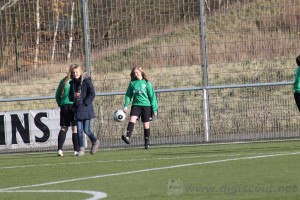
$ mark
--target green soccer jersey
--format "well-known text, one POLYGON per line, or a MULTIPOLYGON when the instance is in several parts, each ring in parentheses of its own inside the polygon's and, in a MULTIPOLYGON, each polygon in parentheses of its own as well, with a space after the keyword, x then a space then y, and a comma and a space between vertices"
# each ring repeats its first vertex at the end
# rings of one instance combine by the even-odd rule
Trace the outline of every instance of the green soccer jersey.
POLYGON ((157 112, 158 110, 158 106, 156 96, 152 85, 150 81, 147 81, 143 79, 141 80, 137 80, 131 81, 128 87, 125 97, 125 102, 124 107, 126 107, 127 108, 131 101, 132 98, 132 105, 141 106, 151 106, 153 112, 157 112))
POLYGON ((69 104, 73 104, 73 102, 69 99, 70 83, 71 79, 67 82, 64 89, 64 93, 62 97, 61 95, 61 91, 65 78, 61 80, 58 86, 55 97, 56 99, 57 104, 59 107, 63 105, 69 104))
POLYGON ((295 79, 293 87, 294 87, 294 92, 299 93, 300 93, 300 66, 297 66, 297 68, 295 72, 295 79))

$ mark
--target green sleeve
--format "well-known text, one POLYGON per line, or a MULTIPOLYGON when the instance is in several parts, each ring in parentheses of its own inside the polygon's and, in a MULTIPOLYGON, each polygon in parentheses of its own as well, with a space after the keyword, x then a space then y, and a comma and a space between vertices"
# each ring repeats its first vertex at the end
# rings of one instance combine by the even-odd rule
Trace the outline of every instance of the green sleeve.
POLYGON ((148 81, 147 84, 147 91, 149 99, 152 109, 153 112, 157 112, 158 110, 158 105, 156 95, 153 87, 151 83, 151 82, 148 81))
POLYGON ((295 72, 295 79, 293 87, 294 87, 294 91, 298 93, 300 93, 300 66, 298 66, 295 72))
POLYGON ((124 107, 128 108, 129 105, 133 95, 133 92, 131 88, 131 81, 127 89, 125 96, 125 100, 124 107))

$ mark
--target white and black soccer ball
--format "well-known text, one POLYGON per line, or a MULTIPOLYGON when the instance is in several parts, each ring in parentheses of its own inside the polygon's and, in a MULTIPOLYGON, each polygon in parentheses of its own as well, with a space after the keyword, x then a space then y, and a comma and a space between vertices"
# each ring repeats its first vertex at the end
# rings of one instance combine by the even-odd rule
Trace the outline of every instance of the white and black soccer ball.
POLYGON ((121 122, 125 120, 126 116, 126 114, 121 110, 116 110, 113 115, 113 117, 114 121, 121 122))

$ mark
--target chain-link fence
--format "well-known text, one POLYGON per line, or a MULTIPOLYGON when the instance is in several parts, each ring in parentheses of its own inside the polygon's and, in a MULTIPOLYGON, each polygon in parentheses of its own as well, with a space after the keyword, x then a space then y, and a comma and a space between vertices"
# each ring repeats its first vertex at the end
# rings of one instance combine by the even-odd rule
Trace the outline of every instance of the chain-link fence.
MULTIPOLYGON (((115 110, 123 107, 125 91, 129 82, 131 68, 136 65, 141 65, 150 76, 150 80, 157 91, 159 106, 159 118, 151 124, 151 137, 153 145, 200 143, 209 142, 252 141, 276 139, 298 138, 299 116, 293 97, 292 83, 295 64, 294 59, 298 54, 300 0, 141 0, 84 0, 80 1, 70 0, 5 0, 0 2, 0 62, 1 100, 0 107, 2 111, 54 108, 58 107, 53 98, 58 83, 65 75, 70 63, 77 63, 85 66, 92 77, 97 94, 94 105, 97 116, 93 122, 94 130, 101 142, 101 147, 125 147, 119 137, 126 128, 126 123, 117 123, 112 120, 112 115, 115 110), (23 98, 31 98, 36 100, 27 100, 23 98)), ((139 121, 134 128, 133 145, 142 145, 142 125, 139 121)))

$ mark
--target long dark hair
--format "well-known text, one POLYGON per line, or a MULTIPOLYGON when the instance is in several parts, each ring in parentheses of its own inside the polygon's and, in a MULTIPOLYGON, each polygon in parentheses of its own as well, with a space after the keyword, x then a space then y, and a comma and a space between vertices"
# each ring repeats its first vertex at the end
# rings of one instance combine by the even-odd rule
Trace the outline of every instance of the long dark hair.
POLYGON ((300 65, 300 55, 296 58, 296 62, 299 67, 300 65))

